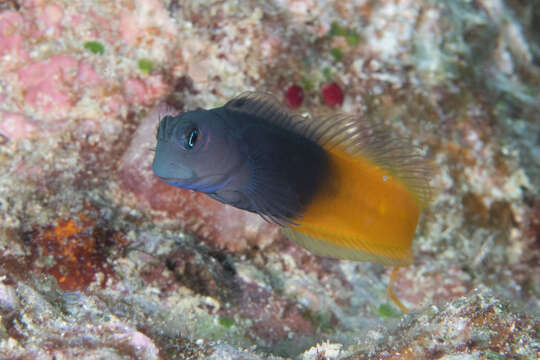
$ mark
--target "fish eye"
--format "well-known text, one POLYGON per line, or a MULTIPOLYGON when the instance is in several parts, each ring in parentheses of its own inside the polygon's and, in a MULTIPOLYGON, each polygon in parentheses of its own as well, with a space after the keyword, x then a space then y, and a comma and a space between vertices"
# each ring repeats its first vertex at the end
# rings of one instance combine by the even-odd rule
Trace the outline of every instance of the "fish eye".
POLYGON ((186 131, 184 138, 184 144, 183 148, 186 150, 190 150, 194 148, 194 147, 197 143, 200 133, 199 129, 195 127, 193 127, 186 131))

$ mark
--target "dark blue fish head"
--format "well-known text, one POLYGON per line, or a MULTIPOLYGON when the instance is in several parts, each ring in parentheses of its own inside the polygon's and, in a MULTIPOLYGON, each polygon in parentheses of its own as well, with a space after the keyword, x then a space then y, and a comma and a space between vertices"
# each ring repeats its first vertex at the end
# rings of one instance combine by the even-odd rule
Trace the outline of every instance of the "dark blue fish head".
POLYGON ((207 193, 212 193, 224 188, 236 177, 240 174, 237 170, 242 162, 239 149, 226 125, 216 114, 211 111, 201 109, 184 113, 173 117, 168 115, 161 119, 157 133, 157 144, 152 168, 155 175, 165 182, 171 185, 207 193))

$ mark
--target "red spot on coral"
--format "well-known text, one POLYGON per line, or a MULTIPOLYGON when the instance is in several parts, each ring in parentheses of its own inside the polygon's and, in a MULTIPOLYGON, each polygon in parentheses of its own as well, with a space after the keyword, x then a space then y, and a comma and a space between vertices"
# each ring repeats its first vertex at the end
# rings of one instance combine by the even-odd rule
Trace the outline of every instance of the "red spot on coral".
POLYGON ((112 274, 112 270, 107 262, 107 256, 114 244, 122 244, 126 241, 119 232, 105 229, 96 225, 96 221, 83 213, 76 218, 64 219, 58 221, 56 225, 51 225, 37 231, 33 242, 35 247, 33 251, 41 256, 50 260, 44 267, 45 272, 52 275, 56 278, 61 289, 71 291, 84 289, 95 279, 95 275, 100 272, 105 274, 104 281, 112 274))
POLYGON ((300 106, 302 104, 303 100, 303 90, 301 86, 294 84, 296 85, 292 85, 286 90, 285 95, 285 99, 288 106, 292 108, 296 108, 300 106))
POLYGON ((324 104, 331 106, 341 106, 344 99, 344 95, 342 90, 338 84, 334 83, 330 83, 322 87, 321 92, 323 98, 324 104))

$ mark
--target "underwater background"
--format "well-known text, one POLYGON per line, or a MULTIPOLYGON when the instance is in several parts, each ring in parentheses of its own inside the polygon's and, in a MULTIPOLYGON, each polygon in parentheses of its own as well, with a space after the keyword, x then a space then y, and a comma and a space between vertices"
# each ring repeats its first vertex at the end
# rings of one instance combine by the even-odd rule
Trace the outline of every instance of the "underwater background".
POLYGON ((146 0, 93 1, 73 0, 2 0, 0 8, 0 359, 538 359, 540 348, 540 1, 510 0, 342 0, 202 1, 146 0), (421 147, 432 169, 433 199, 421 217, 413 245, 414 265, 400 268, 393 290, 412 312, 404 315, 385 295, 392 268, 381 265, 317 257, 286 239, 275 226, 256 215, 227 206, 198 193, 166 186, 151 173, 157 123, 164 115, 218 106, 247 89, 270 92, 296 112, 313 114, 344 112, 375 120, 421 147))

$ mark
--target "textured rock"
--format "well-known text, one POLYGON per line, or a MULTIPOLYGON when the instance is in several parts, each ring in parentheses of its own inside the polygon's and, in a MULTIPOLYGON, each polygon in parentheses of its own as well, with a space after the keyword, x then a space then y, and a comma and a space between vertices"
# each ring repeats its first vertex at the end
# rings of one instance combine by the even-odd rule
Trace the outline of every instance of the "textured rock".
POLYGON ((19 69, 17 73, 19 82, 24 93, 23 101, 29 105, 43 112, 59 114, 72 107, 75 103, 73 88, 91 86, 99 82, 99 77, 91 67, 85 64, 81 64, 77 60, 69 56, 59 55, 43 61, 30 64, 19 69))
POLYGON ((382 359, 390 359, 405 358, 409 359, 456 358, 477 358, 481 359, 498 358, 533 358, 540 353, 540 345, 537 340, 540 329, 540 325, 534 317, 513 313, 509 304, 502 303, 487 289, 473 291, 467 295, 452 302, 441 308, 434 306, 412 315, 402 320, 398 327, 390 331, 383 329, 378 335, 372 334, 377 337, 378 345, 373 350, 365 351, 371 347, 366 341, 360 341, 359 350, 354 356, 382 359))
POLYGON ((0 133, 8 138, 13 139, 27 138, 33 135, 36 130, 35 126, 30 121, 20 114, 5 112, 1 111, 0 114, 0 133))
POLYGON ((12 54, 16 55, 14 57, 25 60, 28 59, 28 52, 22 47, 22 41, 23 37, 21 33, 21 28, 23 27, 24 21, 21 15, 13 11, 5 11, 0 14, 0 55, 12 54))
POLYGON ((537 359, 540 309, 540 132, 537 9, 534 2, 496 1, 269 1, 265 2, 132 0, 91 2, 80 0, 12 0, 0 2, 0 358, 5 359, 179 359, 433 359, 537 359), (338 110, 371 118, 410 138, 426 153, 432 168, 433 201, 423 216, 414 242, 415 264, 399 271, 393 288, 412 312, 403 316, 385 295, 392 268, 317 257, 282 238, 278 228, 251 214, 218 203, 203 195, 167 186, 151 175, 151 163, 156 124, 165 113, 220 105, 243 90, 260 89, 283 97, 291 83, 303 87, 301 112, 335 112, 320 94, 325 84, 338 84, 345 95, 338 110))

